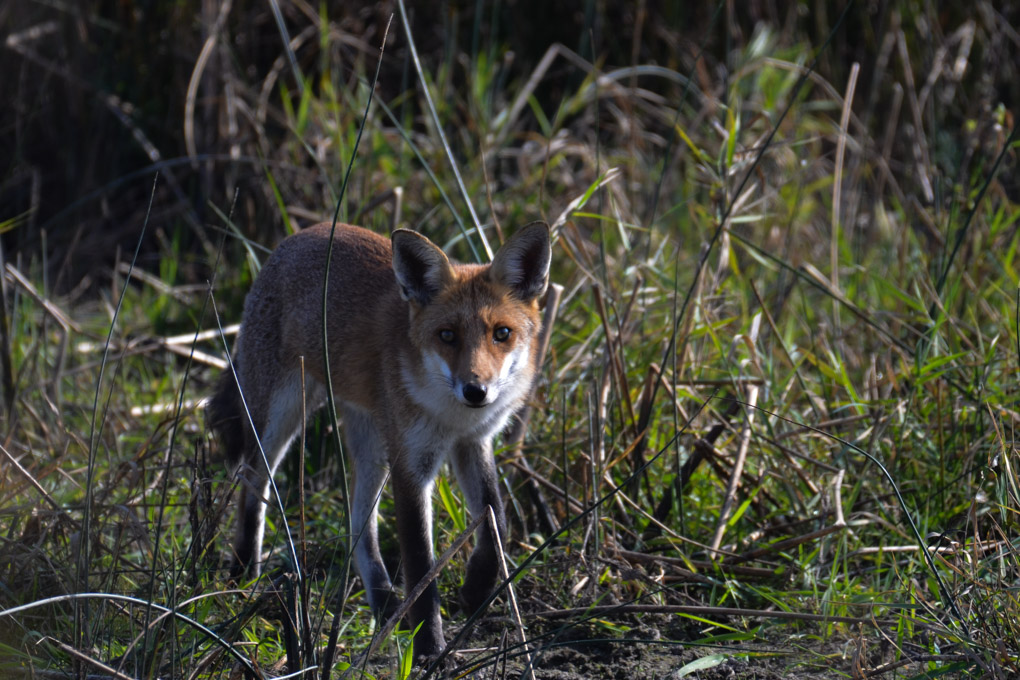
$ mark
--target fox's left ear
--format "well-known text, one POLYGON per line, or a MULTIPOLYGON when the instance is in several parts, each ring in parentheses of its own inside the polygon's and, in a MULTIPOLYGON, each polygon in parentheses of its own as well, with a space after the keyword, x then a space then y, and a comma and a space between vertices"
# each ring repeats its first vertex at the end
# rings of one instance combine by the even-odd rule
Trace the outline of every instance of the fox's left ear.
POLYGON ((518 230, 497 252, 491 266, 491 277, 511 289, 520 300, 529 301, 539 298, 544 294, 547 288, 551 256, 550 229, 545 222, 533 222, 518 230))

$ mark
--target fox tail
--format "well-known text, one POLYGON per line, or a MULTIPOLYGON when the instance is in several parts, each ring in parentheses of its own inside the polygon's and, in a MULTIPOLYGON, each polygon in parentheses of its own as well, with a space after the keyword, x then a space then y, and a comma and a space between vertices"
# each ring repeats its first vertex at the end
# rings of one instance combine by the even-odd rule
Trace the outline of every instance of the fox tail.
POLYGON ((242 462, 245 443, 245 414, 234 372, 228 369, 221 374, 214 393, 208 403, 206 411, 207 424, 218 436, 230 467, 235 468, 242 462))

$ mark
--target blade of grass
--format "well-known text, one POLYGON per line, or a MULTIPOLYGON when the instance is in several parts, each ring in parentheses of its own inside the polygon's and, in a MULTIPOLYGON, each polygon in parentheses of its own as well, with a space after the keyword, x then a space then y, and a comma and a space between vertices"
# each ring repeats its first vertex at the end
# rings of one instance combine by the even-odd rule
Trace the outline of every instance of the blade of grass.
MULTIPOLYGON (((448 142, 429 90, 428 83, 424 75, 403 0, 398 0, 398 6, 413 61, 429 111, 459 188, 485 252, 487 259, 491 262, 493 255, 492 250, 465 186, 452 151, 448 142)), ((469 240, 472 251, 477 262, 480 257, 469 240)))
MULTIPOLYGON (((186 390, 200 334, 204 325, 207 309, 212 296, 226 238, 226 231, 221 236, 220 243, 212 271, 213 275, 208 285, 207 294, 204 298, 200 313, 196 321, 196 328, 187 357, 172 423, 168 446, 167 467, 164 471, 152 551, 154 558, 151 566, 148 602, 154 601, 157 582, 156 575, 159 566, 158 553, 162 538, 164 517, 167 505, 166 501, 172 474, 170 469, 184 406, 186 390)), ((144 653, 151 649, 149 642, 151 607, 148 607, 143 618, 143 626, 145 630, 145 639, 142 648, 144 653)), ((177 579, 182 578, 187 562, 187 554, 178 562, 177 579)), ((228 216, 232 217, 239 193, 235 191, 234 199, 228 216)), ((189 554, 195 544, 193 540, 188 549, 189 554)), ((152 662, 156 662, 155 654, 152 662)), ((143 658, 142 665, 146 665, 143 658)))
MULTIPOLYGON (((957 230, 953 248, 936 283, 936 293, 941 297, 950 270, 976 214, 988 189, 996 175, 1003 160, 1012 147, 1012 143, 1020 126, 1020 116, 1018 116, 1009 136, 1003 145, 977 195, 960 228, 957 230)), ((936 319, 938 311, 936 303, 933 302, 929 310, 929 314, 932 319, 936 319)))
POLYGON ((254 680, 260 680, 262 677, 245 657, 229 642, 204 625, 173 609, 139 598, 119 594, 82 592, 68 594, 47 598, 0 611, 0 618, 11 617, 41 607, 69 601, 74 602, 96 600, 106 600, 147 606, 158 610, 192 627, 201 632, 220 646, 239 663, 244 673, 254 680))
POLYGON ((278 0, 269 0, 273 16, 282 39, 284 50, 291 67, 294 78, 297 83, 300 90, 304 90, 304 81, 292 47, 291 42, 279 4, 278 0))
POLYGON ((334 441, 340 460, 343 482, 343 511, 346 534, 349 542, 343 562, 339 591, 341 598, 331 626, 329 641, 323 661, 322 678, 328 680, 332 669, 345 601, 344 596, 349 577, 351 557, 354 552, 358 538, 352 535, 347 467, 344 458, 339 425, 336 413, 336 401, 330 366, 328 335, 328 293, 329 275, 336 228, 344 196, 346 192, 364 129, 367 125, 376 87, 379 79, 388 34, 392 20, 391 14, 384 31, 374 76, 364 111, 341 187, 338 194, 328 242, 322 288, 322 331, 324 372, 327 394, 327 406, 328 416, 333 429, 334 441))
MULTIPOLYGON (((90 560, 89 546, 91 545, 91 524, 93 515, 94 489, 96 461, 99 440, 105 421, 106 412, 113 394, 114 382, 111 383, 102 420, 97 421, 100 395, 114 330, 123 305, 129 282, 144 240, 160 175, 156 173, 154 177, 148 205, 125 282, 116 305, 107 335, 96 381, 90 426, 88 457, 86 469, 86 480, 79 550, 75 566, 75 588, 80 592, 88 589, 88 576, 90 560)), ((84 615, 75 600, 75 621, 74 641, 81 647, 87 647, 89 643, 85 638, 85 629, 89 623, 89 610, 86 602, 84 615)))

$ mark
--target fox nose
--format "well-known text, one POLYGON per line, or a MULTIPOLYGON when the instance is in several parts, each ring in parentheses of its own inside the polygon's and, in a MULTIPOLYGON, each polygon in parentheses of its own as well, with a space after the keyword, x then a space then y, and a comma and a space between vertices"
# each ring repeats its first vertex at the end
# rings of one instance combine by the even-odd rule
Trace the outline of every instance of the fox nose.
POLYGON ((463 390, 463 395, 469 404, 474 405, 481 405, 485 398, 487 390, 485 385, 473 382, 469 382, 464 385, 463 390))

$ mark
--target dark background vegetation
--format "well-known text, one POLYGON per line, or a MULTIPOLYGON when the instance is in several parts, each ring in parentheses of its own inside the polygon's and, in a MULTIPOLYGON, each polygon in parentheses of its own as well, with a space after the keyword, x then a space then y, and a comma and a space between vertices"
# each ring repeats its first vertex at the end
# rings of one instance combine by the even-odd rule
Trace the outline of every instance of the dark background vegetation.
MULTIPOLYGON (((501 0, 409 3, 411 28, 440 120, 487 234, 540 218, 556 224, 554 278, 566 288, 523 451, 500 451, 511 529, 510 568, 531 559, 516 585, 539 678, 680 677, 682 667, 705 677, 1011 677, 1020 672, 1020 511, 1017 307, 1020 198, 1016 126, 1020 102, 1020 1, 705 2, 501 0), (843 97, 855 63, 860 68, 839 164, 843 97), (563 46, 547 71, 528 82, 555 45, 563 46), (505 114, 526 93, 515 120, 505 114), (596 190, 610 167, 620 174, 596 190)), ((271 563, 298 622, 265 583, 230 590, 223 569, 230 532, 231 484, 199 408, 226 353, 215 332, 194 344, 171 337, 235 323, 258 262, 290 230, 332 217, 391 18, 370 113, 339 217, 384 232, 395 224, 421 230, 465 261, 476 258, 456 223, 470 224, 414 67, 395 3, 280 1, 282 31, 270 1, 7 0, 0 13, 0 240, 4 281, 0 482, 0 674, 90 677, 103 661, 130 677, 236 677, 243 665, 210 641, 233 645, 267 676, 309 667, 405 678, 406 631, 366 660, 372 624, 354 584, 343 594, 342 474, 326 419, 310 421, 303 488, 296 455, 279 477, 292 528, 308 523, 306 590, 294 595, 278 531, 271 563), (212 636, 133 605, 65 599, 90 590, 173 606, 212 629, 212 636)), ((504 593, 481 621, 449 670, 508 677, 528 672, 504 593)), ((436 501, 439 552, 463 529, 466 511, 443 479, 436 501)), ((439 578, 444 600, 455 591, 466 557, 460 553, 439 578)), ((448 637, 469 628, 447 607, 448 637)), ((391 536, 389 497, 383 499, 383 536, 391 536)))
MULTIPOLYGON (((153 224, 168 226, 209 222, 208 200, 231 200, 235 189, 244 189, 238 223, 248 234, 268 243, 282 234, 281 218, 255 159, 274 156, 274 140, 287 133, 270 119, 261 130, 241 112, 227 113, 223 84, 252 95, 280 55, 281 35, 267 2, 233 0, 195 101, 196 150, 212 160, 188 165, 183 128, 187 89, 197 58, 223 4, 209 1, 44 3, 27 0, 3 4, 0 15, 6 46, 0 58, 0 83, 9 101, 0 114, 0 220, 18 219, 19 228, 6 230, 3 243, 9 252, 39 255, 46 234, 49 261, 63 286, 74 286, 83 276, 102 277, 116 248, 133 249, 156 169, 165 169, 153 224), (246 159, 232 163, 231 152, 246 159)), ((729 53, 752 38, 756 27, 766 23, 789 39, 820 47, 827 39, 844 3, 760 1, 725 3, 722 20, 714 24, 715 3, 510 0, 501 2, 419 2, 410 8, 418 48, 432 66, 453 63, 490 50, 505 62, 499 77, 511 82, 527 78, 550 45, 559 42, 606 68, 654 63, 725 87, 729 53)), ((824 81, 845 84, 852 62, 862 65, 854 113, 881 140, 883 115, 900 78, 877 62, 895 59, 881 43, 893 30, 906 32, 917 88, 921 88, 939 45, 969 18, 978 22, 970 60, 976 73, 934 93, 922 114, 925 127, 940 131, 933 148, 939 200, 954 201, 953 188, 969 170, 977 148, 996 145, 986 124, 997 105, 1014 112, 1020 91, 1017 31, 1020 15, 1015 2, 943 3, 866 0, 855 3, 815 68, 824 81)), ((342 38, 329 48, 340 52, 343 68, 332 76, 352 80, 365 77, 357 65, 374 62, 394 3, 326 3, 329 18, 342 38)), ((377 94, 388 102, 415 84, 405 39, 395 25, 384 58, 377 94)), ((535 92, 542 105, 552 105, 582 76, 561 61, 535 92)), ((293 38, 319 9, 315 2, 281 3, 293 38)), ((302 71, 313 81, 324 56, 312 46, 298 51, 302 71)), ((910 158, 909 120, 906 134, 896 135, 897 158, 910 158)), ((455 69, 449 84, 452 91, 465 86, 463 71, 455 69)), ((678 94, 662 80, 645 85, 672 97, 678 94)), ((423 127, 424 119, 412 100, 409 125, 423 127)), ((1004 173, 1003 182, 1016 189, 1015 173, 1004 173)), ((526 122, 517 133, 523 138, 537 126, 526 122)), ((905 185, 903 192, 923 196, 920 187, 905 185)), ((209 273, 196 270, 187 273, 200 281, 209 273)), ((478 150, 458 147, 461 157, 478 150)))

